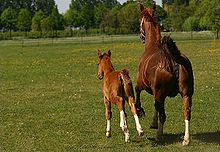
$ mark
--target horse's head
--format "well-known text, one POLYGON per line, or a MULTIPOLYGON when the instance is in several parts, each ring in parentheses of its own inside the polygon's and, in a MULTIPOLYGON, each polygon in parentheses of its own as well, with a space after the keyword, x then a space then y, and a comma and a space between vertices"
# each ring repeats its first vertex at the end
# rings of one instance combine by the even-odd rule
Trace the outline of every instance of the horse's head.
POLYGON ((160 40, 160 29, 158 24, 157 23, 155 13, 156 5, 155 1, 153 5, 154 6, 147 8, 145 8, 140 2, 139 6, 140 5, 141 16, 140 27, 140 38, 141 38, 143 43, 145 43, 145 40, 147 32, 153 28, 155 28, 156 34, 159 35, 159 42, 160 40))
POLYGON ((109 65, 113 68, 112 64, 111 63, 111 52, 109 49, 108 53, 104 53, 102 54, 101 50, 98 50, 98 77, 100 80, 103 79, 104 75, 106 70, 108 69, 109 65))

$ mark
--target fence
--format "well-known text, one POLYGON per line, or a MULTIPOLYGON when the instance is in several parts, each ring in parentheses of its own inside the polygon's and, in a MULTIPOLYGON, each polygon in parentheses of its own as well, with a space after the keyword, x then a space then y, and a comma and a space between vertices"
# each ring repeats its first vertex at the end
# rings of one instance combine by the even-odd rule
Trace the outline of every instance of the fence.
MULTIPOLYGON (((95 36, 79 37, 58 38, 48 38, 30 39, 26 39, 22 37, 14 37, 13 40, 2 40, 0 41, 0 45, 16 45, 24 47, 31 46, 51 45, 64 44, 80 44, 99 43, 125 43, 140 42, 140 39, 138 34, 134 34, 136 35, 99 35, 95 36)), ((166 33, 162 33, 162 37, 164 35, 170 35, 171 33, 171 37, 175 40, 193 40, 210 39, 214 39, 214 33, 207 31, 203 32, 180 32, 166 33)))

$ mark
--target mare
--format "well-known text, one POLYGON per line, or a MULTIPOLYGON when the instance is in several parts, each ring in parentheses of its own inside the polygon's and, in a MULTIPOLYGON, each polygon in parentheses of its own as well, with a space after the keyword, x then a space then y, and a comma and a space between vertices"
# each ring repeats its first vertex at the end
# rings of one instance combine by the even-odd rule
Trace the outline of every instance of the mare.
POLYGON ((113 66, 111 62, 111 53, 109 49, 108 53, 102 53, 99 49, 98 51, 98 77, 100 80, 103 79, 102 88, 103 93, 104 97, 104 102, 106 109, 106 114, 105 112, 107 123, 106 132, 106 136, 110 138, 111 134, 110 121, 112 116, 111 107, 112 103, 117 105, 120 112, 120 126, 125 135, 125 142, 129 142, 129 131, 127 126, 125 108, 125 101, 127 101, 130 107, 132 113, 134 117, 136 125, 136 128, 139 134, 139 136, 143 136, 143 130, 140 124, 139 120, 135 106, 135 100, 132 82, 130 77, 129 74, 128 70, 125 69, 121 71, 115 71, 113 66))
POLYGON ((155 141, 161 141, 163 133, 163 127, 166 120, 165 108, 164 104, 166 97, 175 97, 179 92, 183 99, 183 103, 185 126, 185 132, 184 139, 182 143, 184 145, 188 145, 190 142, 190 135, 189 131, 191 114, 192 97, 194 90, 194 81, 192 67, 190 62, 188 58, 179 51, 175 43, 169 36, 165 36, 162 40, 162 44, 160 38, 160 27, 157 23, 156 18, 154 14, 156 6, 155 4, 151 7, 146 8, 140 3, 141 14, 141 22, 140 26, 141 30, 141 37, 144 41, 145 45, 145 49, 144 52, 140 58, 138 69, 137 84, 135 89, 136 93, 136 106, 139 118, 145 114, 142 107, 141 108, 140 95, 141 91, 144 90, 153 95, 155 102, 154 101, 155 110, 152 123, 150 127, 157 130, 155 141), (158 122, 158 116, 159 118, 159 125, 158 122))

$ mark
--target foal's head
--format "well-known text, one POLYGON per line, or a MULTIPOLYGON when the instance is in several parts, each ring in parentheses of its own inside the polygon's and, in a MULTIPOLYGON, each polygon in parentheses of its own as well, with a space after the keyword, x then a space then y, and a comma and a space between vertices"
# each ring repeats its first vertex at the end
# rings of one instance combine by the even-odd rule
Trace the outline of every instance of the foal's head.
POLYGON ((109 49, 108 53, 103 53, 102 55, 102 53, 99 49, 98 52, 98 77, 100 80, 103 79, 104 75, 108 72, 110 72, 114 70, 114 69, 111 62, 111 52, 109 49))

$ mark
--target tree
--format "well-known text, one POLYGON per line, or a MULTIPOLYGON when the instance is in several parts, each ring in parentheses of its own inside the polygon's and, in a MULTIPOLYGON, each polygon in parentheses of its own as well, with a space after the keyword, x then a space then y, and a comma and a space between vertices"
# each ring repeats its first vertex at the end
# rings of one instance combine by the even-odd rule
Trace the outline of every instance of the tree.
POLYGON ((99 26, 101 22, 104 18, 104 17, 109 11, 109 10, 105 5, 101 4, 95 7, 95 12, 94 16, 95 14, 95 19, 96 27, 100 27, 99 26))
POLYGON ((52 28, 52 22, 50 17, 45 17, 47 18, 43 18, 41 21, 41 26, 42 32, 46 32, 54 30, 52 28))
POLYGON ((120 25, 120 27, 124 32, 129 33, 134 33, 139 31, 139 12, 137 10, 137 4, 133 2, 129 2, 131 3, 124 4, 124 5, 120 10, 118 16, 119 21, 120 25))
POLYGON ((216 7, 214 12, 215 18, 214 28, 216 31, 216 39, 219 39, 220 23, 220 3, 218 3, 217 7, 216 7))
POLYGON ((31 13, 26 9, 21 9, 18 16, 17 27, 20 31, 29 31, 31 28, 31 13))
POLYGON ((94 6, 92 1, 87 0, 83 6, 82 7, 81 11, 81 15, 84 27, 86 31, 87 34, 89 28, 93 27, 95 26, 94 22, 95 24, 94 11, 94 6))
POLYGON ((53 30, 56 32, 56 37, 57 35, 57 30, 62 30, 63 28, 63 19, 62 15, 60 15, 58 11, 57 6, 55 6, 52 10, 52 12, 49 17, 51 21, 51 25, 53 30))
POLYGON ((2 23, 5 28, 10 31, 10 39, 11 37, 11 30, 16 30, 17 14, 15 10, 10 7, 6 9, 5 9, 2 14, 1 17, 2 23))
POLYGON ((117 6, 121 4, 116 0, 100 0, 100 3, 106 7, 106 8, 111 9, 115 7, 116 6, 117 6))
POLYGON ((187 18, 184 23, 182 29, 185 31, 198 31, 199 29, 199 19, 194 16, 187 18))
POLYGON ((47 16, 49 16, 51 13, 55 5, 55 1, 53 0, 33 0, 33 5, 35 10, 37 11, 42 10, 43 13, 47 16))
POLYGON ((45 17, 44 13, 40 10, 37 12, 36 13, 32 19, 32 30, 35 31, 42 31, 41 26, 41 20, 45 18, 45 17))

